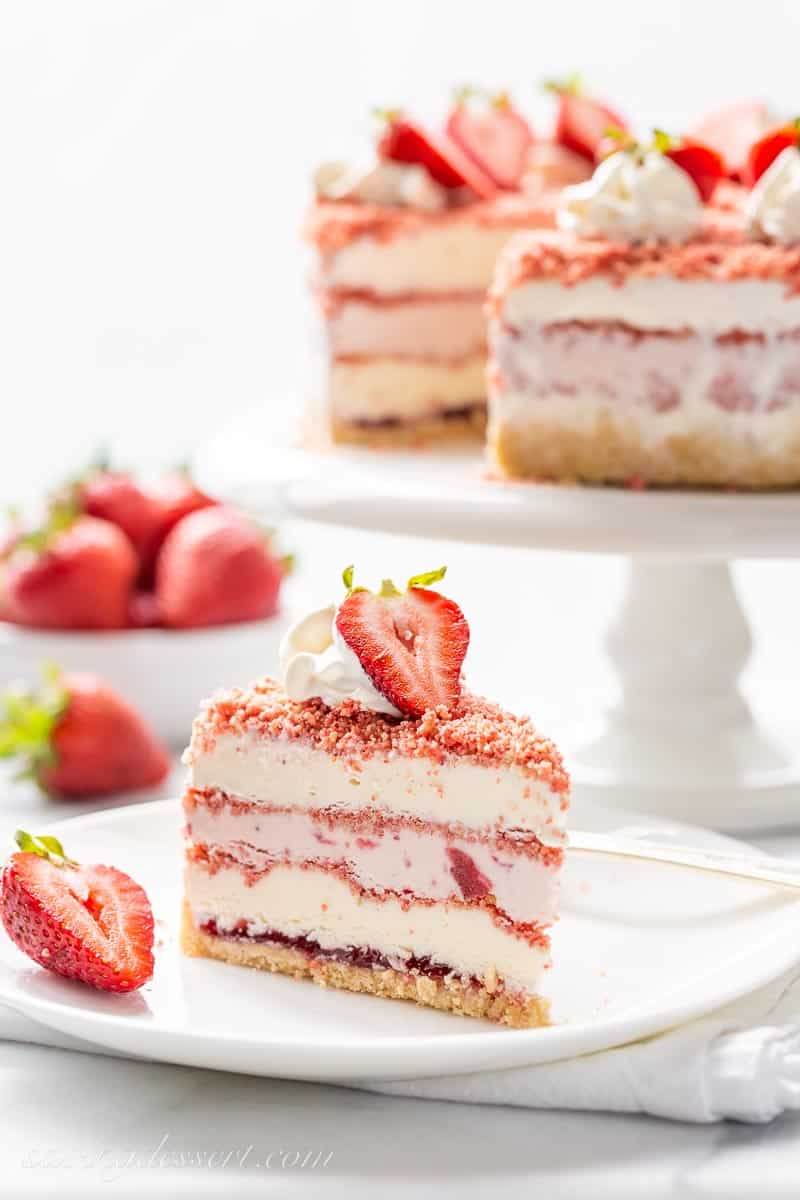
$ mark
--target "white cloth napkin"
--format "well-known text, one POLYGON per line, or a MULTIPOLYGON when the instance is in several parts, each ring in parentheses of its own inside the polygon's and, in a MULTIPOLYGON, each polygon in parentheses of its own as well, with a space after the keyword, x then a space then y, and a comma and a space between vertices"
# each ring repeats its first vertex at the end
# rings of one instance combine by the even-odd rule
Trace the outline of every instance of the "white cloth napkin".
MULTIPOLYGON (((349 1087, 406 1097, 522 1107, 642 1113, 678 1120, 707 1123, 728 1119, 746 1122, 767 1122, 785 1111, 800 1108, 800 971, 799 967, 789 975, 714 1014, 652 1038, 621 1047, 547 1065, 457 1076, 400 1081, 347 1081, 349 1087)), ((6 1008, 0 1008, 0 1039, 23 1041, 88 1052, 107 1053, 103 1048, 57 1033, 6 1008)))

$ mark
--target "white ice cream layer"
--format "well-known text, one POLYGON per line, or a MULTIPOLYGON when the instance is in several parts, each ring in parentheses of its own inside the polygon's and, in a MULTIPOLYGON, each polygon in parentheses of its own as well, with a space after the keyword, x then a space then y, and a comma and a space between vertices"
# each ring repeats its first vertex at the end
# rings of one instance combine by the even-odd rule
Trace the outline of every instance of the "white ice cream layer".
MULTIPOLYGON (((382 240, 369 237, 362 237, 323 259, 320 276, 320 284, 326 288, 368 290, 385 295, 431 291, 447 293, 484 291, 490 283, 499 253, 515 229, 507 227, 492 227, 456 221, 433 226, 382 240)), ((535 227, 532 221, 526 227, 535 227)))
POLYGON ((486 355, 483 351, 455 363, 393 358, 374 358, 366 361, 333 363, 330 372, 329 392, 331 408, 335 419, 344 422, 379 422, 383 420, 413 421, 440 417, 447 413, 480 403, 486 396, 486 355))
POLYGON ((278 867, 249 886, 237 869, 223 869, 211 874, 199 864, 189 863, 185 875, 185 892, 196 924, 214 920, 220 932, 231 930, 243 919, 253 937, 274 930, 291 937, 309 936, 324 949, 359 947, 375 949, 400 970, 409 956, 428 957, 462 975, 484 978, 494 972, 512 987, 534 993, 549 955, 541 945, 534 946, 497 926, 485 910, 444 904, 406 906, 393 898, 378 900, 357 896, 339 877, 311 869, 278 867))
POLYGON ((333 757, 301 740, 263 739, 254 734, 217 736, 213 748, 199 756, 190 766, 190 785, 199 788, 214 788, 249 800, 302 809, 330 808, 355 812, 363 808, 445 824, 458 824, 477 830, 520 830, 535 834, 543 843, 560 845, 565 841, 565 814, 561 809, 562 796, 552 791, 549 785, 512 766, 483 766, 463 759, 439 764, 425 757, 412 758, 399 755, 363 759, 357 772, 342 758, 333 757))
POLYGON ((522 284, 507 295, 503 308, 503 321, 516 329, 535 323, 546 325, 569 321, 596 322, 621 322, 643 330, 679 330, 688 328, 717 336, 731 331, 758 332, 778 332, 800 328, 800 295, 789 292, 781 282, 764 280, 706 281, 683 281, 669 277, 646 279, 631 278, 621 285, 597 276, 568 287, 558 281, 534 280, 522 284))

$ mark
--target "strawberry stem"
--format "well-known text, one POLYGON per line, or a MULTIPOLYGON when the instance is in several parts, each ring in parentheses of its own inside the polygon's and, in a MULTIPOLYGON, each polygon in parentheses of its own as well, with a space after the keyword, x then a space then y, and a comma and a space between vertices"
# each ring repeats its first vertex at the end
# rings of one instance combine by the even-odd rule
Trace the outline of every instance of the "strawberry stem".
POLYGON ((65 854, 63 846, 57 838, 51 835, 32 836, 26 830, 16 829, 14 839, 21 852, 32 853, 47 860, 57 867, 77 867, 79 864, 65 854))
POLYGON ((441 568, 414 576, 409 579, 407 585, 408 591, 415 587, 428 587, 444 578, 447 570, 446 565, 441 568))
POLYGON ((51 666, 44 669, 44 685, 38 692, 28 688, 9 688, 0 695, 0 758, 14 758, 22 760, 22 769, 17 778, 32 778, 37 781, 41 769, 56 762, 52 739, 55 728, 66 708, 69 700, 68 693, 62 684, 57 669, 51 666))
POLYGON ((582 83, 582 79, 579 73, 573 73, 562 80, 546 80, 543 85, 544 90, 559 95, 568 95, 577 97, 583 95, 584 91, 582 83))

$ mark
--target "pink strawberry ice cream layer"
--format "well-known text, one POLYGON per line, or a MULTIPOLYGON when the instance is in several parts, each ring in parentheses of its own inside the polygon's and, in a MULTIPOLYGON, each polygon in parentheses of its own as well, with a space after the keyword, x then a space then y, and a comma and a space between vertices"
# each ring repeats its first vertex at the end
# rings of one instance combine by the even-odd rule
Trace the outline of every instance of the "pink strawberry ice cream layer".
POLYGON ((796 423, 800 409, 800 330, 766 337, 741 335, 716 337, 682 330, 673 333, 636 330, 618 323, 591 324, 572 321, 560 325, 528 326, 519 331, 502 325, 493 332, 493 396, 506 418, 514 409, 531 412, 551 402, 557 405, 563 421, 589 421, 600 407, 612 402, 651 420, 650 436, 664 437, 683 431, 684 423, 718 425, 731 412, 752 418, 740 431, 743 437, 779 438, 787 418, 796 423))
POLYGON ((482 293, 452 298, 411 297, 392 304, 376 303, 374 299, 364 297, 343 300, 332 309, 327 322, 327 336, 330 353, 336 359, 385 356, 447 362, 460 360, 469 355, 485 352, 486 334, 482 293))
POLYGON ((220 794, 189 791, 185 799, 188 834, 194 845, 225 856, 227 866, 238 863, 247 879, 254 880, 277 864, 310 865, 339 872, 355 889, 377 896, 391 894, 432 901, 486 902, 513 922, 547 928, 554 920, 558 895, 558 875, 564 851, 543 846, 534 840, 499 837, 491 839, 455 833, 442 826, 365 814, 332 814, 279 808, 243 801, 220 794))

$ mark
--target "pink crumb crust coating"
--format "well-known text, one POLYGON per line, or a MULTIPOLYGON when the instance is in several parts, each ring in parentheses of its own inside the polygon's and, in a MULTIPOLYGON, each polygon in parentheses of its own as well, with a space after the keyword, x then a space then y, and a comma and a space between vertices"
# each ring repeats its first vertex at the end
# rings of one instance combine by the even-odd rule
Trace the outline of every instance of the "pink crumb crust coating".
POLYGON ((249 733, 266 740, 281 739, 304 742, 335 759, 343 759, 357 773, 359 761, 377 757, 399 756, 432 761, 439 765, 456 758, 489 768, 514 767, 526 776, 545 783, 553 793, 560 794, 566 807, 570 781, 557 747, 538 733, 529 718, 512 715, 484 699, 464 693, 453 707, 430 710, 418 718, 397 719, 373 712, 350 700, 330 709, 320 699, 298 702, 290 700, 278 682, 267 677, 244 688, 235 688, 215 695, 194 721, 191 743, 184 760, 189 764, 213 750, 217 737, 230 733, 241 736, 249 733))
POLYGON ((433 213, 407 208, 341 201, 316 200, 308 211, 304 225, 304 237, 324 252, 336 252, 364 236, 383 241, 427 229, 453 224, 474 224, 489 227, 518 226, 554 226, 555 207, 558 191, 554 190, 535 196, 520 194, 502 195, 491 201, 468 202, 451 206, 440 212, 433 213))
POLYGON ((629 278, 652 278, 668 276, 687 281, 703 280, 723 283, 754 279, 785 284, 788 295, 800 291, 800 247, 751 241, 746 238, 738 221, 726 222, 719 213, 702 236, 682 244, 665 242, 620 243, 598 238, 583 238, 561 231, 524 232, 514 236, 501 254, 487 301, 488 314, 497 315, 501 310, 504 297, 513 289, 533 280, 556 281, 568 288, 600 274, 614 285, 623 285, 629 278))

